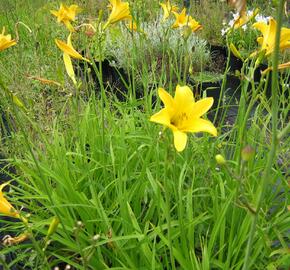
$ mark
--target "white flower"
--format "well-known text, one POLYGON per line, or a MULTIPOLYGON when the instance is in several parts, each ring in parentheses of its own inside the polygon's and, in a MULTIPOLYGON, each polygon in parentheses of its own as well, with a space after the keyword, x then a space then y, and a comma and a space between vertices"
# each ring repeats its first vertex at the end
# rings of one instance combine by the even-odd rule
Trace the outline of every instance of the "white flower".
POLYGON ((234 20, 230 20, 228 24, 230 27, 231 28, 232 28, 236 20, 232 19, 234 20))
POLYGON ((221 30, 221 35, 223 36, 228 32, 230 28, 226 28, 221 30))
POLYGON ((256 22, 262 22, 267 24, 269 21, 271 17, 270 16, 266 16, 268 17, 258 14, 255 18, 256 22))

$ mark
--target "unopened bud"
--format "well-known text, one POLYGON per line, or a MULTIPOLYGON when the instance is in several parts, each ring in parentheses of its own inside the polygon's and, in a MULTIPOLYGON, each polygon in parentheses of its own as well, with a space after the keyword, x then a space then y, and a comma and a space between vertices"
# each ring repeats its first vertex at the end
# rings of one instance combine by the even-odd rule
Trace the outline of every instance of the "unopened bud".
POLYGON ((100 239, 100 235, 98 234, 97 234, 93 236, 92 240, 95 242, 96 242, 100 239))
POLYGON ((83 225, 82 221, 77 221, 76 224, 77 227, 82 228, 83 226, 83 225))
POLYGON ((241 60, 244 61, 244 60, 240 53, 233 43, 231 43, 229 47, 230 47, 230 49, 234 56, 235 56, 241 60))
POLYGON ((189 69, 189 74, 192 75, 193 73, 193 68, 191 63, 189 69))
POLYGON ((221 154, 219 154, 215 156, 216 162, 220 165, 225 165, 226 164, 226 160, 225 159, 221 154))
POLYGON ((49 228, 47 234, 47 239, 56 231, 58 226, 60 222, 58 218, 58 217, 55 216, 55 218, 54 216, 49 226, 49 228))
POLYGON ((242 149, 242 153, 241 154, 242 158, 244 161, 248 161, 253 157, 254 153, 254 149, 249 145, 248 145, 242 149))

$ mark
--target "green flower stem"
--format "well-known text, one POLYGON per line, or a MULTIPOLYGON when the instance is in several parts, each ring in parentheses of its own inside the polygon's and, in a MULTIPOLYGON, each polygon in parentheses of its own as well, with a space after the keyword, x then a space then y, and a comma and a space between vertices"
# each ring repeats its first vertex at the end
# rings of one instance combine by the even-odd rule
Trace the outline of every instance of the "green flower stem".
MULTIPOLYGON (((241 127, 240 129, 241 133, 239 135, 239 139, 237 145, 237 149, 236 153, 237 157, 237 168, 236 173, 240 175, 242 159, 241 156, 241 150, 243 147, 244 143, 246 140, 246 125, 251 111, 253 107, 258 100, 260 96, 259 94, 261 91, 263 85, 264 75, 261 76, 260 82, 258 87, 255 87, 253 76, 254 76, 254 72, 256 68, 256 65, 252 70, 250 74, 251 78, 252 78, 251 82, 252 96, 250 101, 248 105, 243 104, 244 107, 246 107, 246 111, 244 111, 241 118, 241 123, 240 120, 239 123, 241 127)), ((267 76, 267 80, 266 85, 268 81, 268 77, 267 76)))
POLYGON ((266 166, 264 170, 261 183, 262 183, 261 189, 260 189, 258 194, 257 201, 256 213, 253 218, 250 230, 249 237, 246 249, 245 259, 244 264, 242 270, 246 270, 250 269, 251 265, 250 256, 252 248, 252 244, 254 239, 254 235, 256 230, 256 226, 260 209, 265 191, 266 187, 271 179, 271 171, 275 156, 278 143, 277 133, 278 111, 278 70, 279 50, 281 31, 283 12, 283 8, 285 0, 280 0, 277 9, 277 27, 276 32, 275 47, 272 60, 273 64, 272 83, 272 139, 270 151, 268 155, 266 166))
MULTIPOLYGON (((227 78, 227 75, 229 71, 230 61, 230 57, 231 51, 229 45, 228 38, 229 32, 226 36, 226 41, 228 54, 227 59, 224 75, 224 77, 222 81, 221 89, 220 94, 220 99, 219 97, 217 107, 215 115, 213 122, 214 123, 216 123, 218 115, 220 108, 221 103, 223 98, 223 95, 225 90, 227 78)), ((224 120, 223 118, 221 122, 225 121, 224 120)))
POLYGON ((101 114, 102 132, 101 140, 102 144, 102 149, 104 149, 105 133, 105 118, 104 120, 105 114, 104 116, 105 104, 106 99, 105 92, 103 78, 102 64, 103 54, 102 45, 102 41, 103 37, 105 34, 104 30, 98 33, 98 54, 99 60, 98 67, 97 67, 95 62, 93 61, 92 60, 92 65, 93 69, 97 76, 98 81, 100 86, 101 94, 101 101, 100 99, 101 105, 101 114))

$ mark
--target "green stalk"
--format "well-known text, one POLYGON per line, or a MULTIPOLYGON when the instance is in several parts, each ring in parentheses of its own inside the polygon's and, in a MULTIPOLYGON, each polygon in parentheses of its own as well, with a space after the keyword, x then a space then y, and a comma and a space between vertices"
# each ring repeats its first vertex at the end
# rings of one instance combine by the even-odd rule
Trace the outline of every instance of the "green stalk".
POLYGON ((275 46, 272 58, 273 63, 272 84, 272 132, 272 139, 270 151, 268 155, 266 166, 263 173, 261 182, 262 184, 260 192, 258 193, 257 202, 256 213, 253 218, 250 230, 249 237, 246 249, 245 259, 244 264, 242 270, 246 270, 250 269, 251 265, 250 256, 252 250, 252 246, 256 229, 256 226, 260 209, 266 188, 271 178, 271 171, 274 160, 276 153, 278 142, 277 133, 278 111, 278 68, 279 54, 279 50, 281 31, 283 12, 283 8, 285 0, 280 0, 277 9, 277 26, 276 33, 275 46))
MULTIPOLYGON (((222 82, 220 93, 220 99, 219 97, 217 107, 213 122, 214 124, 218 120, 218 116, 220 108, 221 103, 223 98, 223 93, 224 95, 227 80, 227 76, 229 72, 230 60, 231 51, 229 47, 228 37, 228 33, 226 37, 227 51, 228 53, 227 58, 225 70, 224 75, 222 82)), ((202 88, 202 85, 201 86, 202 88)), ((223 120, 222 121, 223 123, 223 120)))

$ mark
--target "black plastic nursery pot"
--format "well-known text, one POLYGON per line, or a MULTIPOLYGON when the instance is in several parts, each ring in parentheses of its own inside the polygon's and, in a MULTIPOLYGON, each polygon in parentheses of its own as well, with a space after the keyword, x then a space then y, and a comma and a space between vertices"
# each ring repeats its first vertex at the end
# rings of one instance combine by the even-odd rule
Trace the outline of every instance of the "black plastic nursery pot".
MULTIPOLYGON (((95 61, 93 65, 89 65, 86 63, 80 63, 77 68, 79 76, 85 80, 93 83, 93 88, 97 96, 101 95, 100 94, 100 79, 97 74, 102 70, 102 77, 101 79, 105 89, 105 91, 108 96, 113 95, 118 101, 123 102, 128 101, 129 93, 128 87, 131 83, 131 78, 123 68, 119 68, 111 65, 109 60, 106 59, 101 62, 95 61), (87 71, 89 67, 89 72, 87 71)), ((138 101, 139 100, 144 98, 146 93, 152 92, 155 88, 149 86, 148 89, 142 89, 138 86, 135 93, 132 93, 138 101)), ((156 103, 156 96, 152 95, 152 104, 156 103)))
POLYGON ((237 114, 238 109, 237 105, 240 98, 240 80, 238 77, 231 75, 227 75, 225 81, 224 92, 222 92, 222 88, 223 78, 218 78, 217 80, 205 81, 198 81, 192 78, 189 80, 189 84, 193 85, 194 95, 200 98, 205 95, 208 97, 213 97, 214 101, 212 108, 208 114, 208 117, 212 122, 218 109, 218 119, 224 111, 224 106, 227 105, 227 117, 226 121, 230 121, 230 123, 234 124, 235 117, 237 114))
POLYGON ((105 89, 108 94, 114 94, 119 101, 126 101, 127 91, 126 82, 128 81, 128 77, 123 69, 111 66, 109 60, 106 59, 101 62, 96 61, 91 65, 86 63, 80 62, 77 67, 78 75, 85 80, 92 82, 97 95, 100 91, 100 80, 103 82, 105 89), (99 78, 98 74, 101 70, 102 74, 102 79, 99 78))

